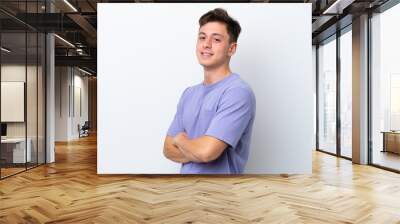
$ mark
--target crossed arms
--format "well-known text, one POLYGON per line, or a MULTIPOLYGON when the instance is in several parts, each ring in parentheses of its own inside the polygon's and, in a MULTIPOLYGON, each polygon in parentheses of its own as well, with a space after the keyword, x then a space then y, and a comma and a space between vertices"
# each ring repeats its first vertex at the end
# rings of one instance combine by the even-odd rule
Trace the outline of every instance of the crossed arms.
POLYGON ((210 136, 204 135, 198 138, 193 139, 189 139, 185 132, 180 132, 174 137, 167 135, 165 139, 163 152, 166 157, 171 160, 179 163, 194 162, 203 162, 203 163, 212 161, 218 158, 227 147, 228 146, 225 142, 218 139, 210 136))
POLYGON ((255 99, 252 92, 246 88, 238 87, 225 92, 220 102, 219 107, 208 126, 207 130, 205 134, 197 138, 190 139, 184 131, 182 106, 183 108, 183 95, 177 105, 177 112, 165 138, 163 153, 170 160, 181 163, 192 162, 201 162, 203 163, 212 161, 218 158, 229 145, 233 147, 237 144, 249 123, 254 113, 255 107, 255 99))

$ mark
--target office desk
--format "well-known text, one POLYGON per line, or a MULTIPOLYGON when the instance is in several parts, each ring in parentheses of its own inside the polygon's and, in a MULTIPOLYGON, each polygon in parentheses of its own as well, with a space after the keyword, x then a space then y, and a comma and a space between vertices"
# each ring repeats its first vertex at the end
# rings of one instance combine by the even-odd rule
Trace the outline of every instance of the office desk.
POLYGON ((383 133, 383 148, 382 152, 390 152, 400 154, 400 132, 385 131, 380 133, 383 133))
POLYGON ((26 149, 26 155, 25 152, 25 138, 7 138, 5 139, 1 139, 2 150, 1 154, 2 158, 6 160, 6 163, 20 163, 31 162, 31 148, 32 142, 30 138, 26 138, 28 143, 26 149))

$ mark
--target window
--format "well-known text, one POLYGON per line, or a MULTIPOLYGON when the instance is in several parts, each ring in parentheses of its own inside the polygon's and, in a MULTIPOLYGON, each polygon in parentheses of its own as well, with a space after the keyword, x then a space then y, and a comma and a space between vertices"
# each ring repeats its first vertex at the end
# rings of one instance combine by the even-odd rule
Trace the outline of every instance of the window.
POLYGON ((336 153, 336 38, 324 44, 319 46, 318 51, 318 113, 318 149, 328 152, 332 153, 336 153))
POLYGON ((348 32, 344 32, 340 37, 340 122, 341 120, 340 129, 340 144, 341 142, 340 152, 341 156, 352 158, 352 36, 351 27, 350 25, 348 32))
POLYGON ((372 147, 371 158, 373 164, 397 170, 400 170, 400 76, 400 65, 399 61, 400 43, 400 34, 398 31, 398 25, 400 22, 400 5, 397 5, 379 14, 374 14, 371 20, 371 36, 372 43, 371 56, 372 60, 371 83, 371 117, 372 123, 371 127, 372 147))

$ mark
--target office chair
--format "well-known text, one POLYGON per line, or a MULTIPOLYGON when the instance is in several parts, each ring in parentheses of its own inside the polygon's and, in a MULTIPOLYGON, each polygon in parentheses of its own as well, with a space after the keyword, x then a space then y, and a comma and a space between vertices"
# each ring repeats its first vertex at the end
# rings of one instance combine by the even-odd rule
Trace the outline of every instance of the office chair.
POLYGON ((79 138, 82 137, 86 137, 90 134, 88 132, 90 128, 89 121, 85 121, 84 125, 81 127, 79 127, 81 125, 78 125, 79 132, 79 138))

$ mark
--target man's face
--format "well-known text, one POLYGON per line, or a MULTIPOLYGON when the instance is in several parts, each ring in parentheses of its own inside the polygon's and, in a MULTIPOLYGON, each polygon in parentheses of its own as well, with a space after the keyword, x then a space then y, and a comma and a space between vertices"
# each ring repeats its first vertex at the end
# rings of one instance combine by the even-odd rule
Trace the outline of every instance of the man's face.
POLYGON ((197 41, 196 52, 197 57, 200 64, 207 68, 216 68, 224 64, 229 62, 230 57, 235 53, 236 49, 236 43, 230 43, 229 39, 229 35, 225 24, 218 22, 209 22, 200 27, 197 41))

